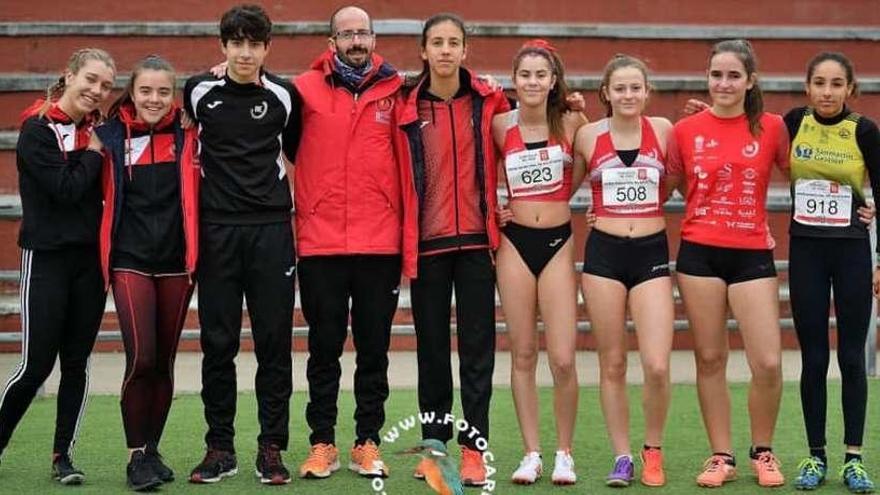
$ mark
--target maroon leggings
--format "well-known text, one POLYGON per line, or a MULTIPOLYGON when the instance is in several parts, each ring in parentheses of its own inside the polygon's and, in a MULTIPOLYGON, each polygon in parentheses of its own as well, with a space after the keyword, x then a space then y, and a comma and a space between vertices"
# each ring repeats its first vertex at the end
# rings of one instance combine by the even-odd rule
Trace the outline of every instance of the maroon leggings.
POLYGON ((123 338, 126 355, 126 369, 121 394, 121 408, 128 448, 141 448, 148 444, 158 445, 169 411, 173 394, 173 379, 174 361, 180 335, 193 289, 190 279, 185 275, 163 276, 151 276, 122 270, 114 271, 112 276, 113 294, 123 338))

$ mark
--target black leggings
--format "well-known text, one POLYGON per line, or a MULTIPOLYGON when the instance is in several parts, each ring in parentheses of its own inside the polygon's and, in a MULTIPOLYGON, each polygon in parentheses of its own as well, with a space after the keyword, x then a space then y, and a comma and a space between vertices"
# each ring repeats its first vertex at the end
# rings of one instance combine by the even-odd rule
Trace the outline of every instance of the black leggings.
POLYGON ((113 272, 113 293, 126 353, 126 369, 120 397, 121 410, 128 448, 140 448, 148 444, 158 446, 167 418, 173 395, 173 372, 178 343, 194 286, 187 275, 153 276, 127 271, 118 270, 113 272))
POLYGON ((833 287, 838 340, 837 355, 842 378, 842 402, 846 445, 862 446, 867 398, 867 388, 865 362, 865 346, 872 302, 872 280, 869 239, 816 238, 792 237, 790 244, 790 288, 792 313, 801 349, 802 367, 800 386, 803 413, 810 447, 818 448, 826 446, 825 432, 827 400, 826 383, 830 351, 828 330, 830 291, 833 287))
POLYGON ((426 415, 435 414, 435 419, 422 425, 422 436, 447 442, 453 436, 453 422, 447 419, 453 404, 453 382, 451 364, 451 300, 454 289, 457 330, 462 411, 470 428, 458 433, 458 444, 474 449, 480 449, 478 438, 489 439, 489 414, 495 353, 495 272, 488 249, 459 251, 418 257, 418 278, 411 281, 412 309, 417 340, 418 382, 419 409, 426 415))
POLYGON ((88 363, 104 310, 105 295, 97 247, 91 246, 49 251, 22 250, 21 283, 22 360, 7 383, 0 397, 0 453, 5 449, 15 428, 31 403, 37 391, 52 371, 56 358, 60 358, 61 379, 58 391, 54 447, 53 453, 70 453, 77 436, 85 408, 88 386, 88 363))

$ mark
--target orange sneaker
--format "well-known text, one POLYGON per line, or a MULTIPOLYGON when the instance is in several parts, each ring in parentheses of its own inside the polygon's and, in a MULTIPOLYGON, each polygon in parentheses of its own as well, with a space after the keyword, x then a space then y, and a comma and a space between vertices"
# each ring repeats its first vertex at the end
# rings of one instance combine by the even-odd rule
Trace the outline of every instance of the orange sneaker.
POLYGON ((480 451, 466 447, 462 447, 461 452, 460 475, 463 486, 482 486, 486 484, 486 468, 480 451))
POLYGON ((696 478, 696 483, 700 486, 713 488, 722 486, 726 482, 732 481, 736 479, 736 470, 735 466, 728 464, 725 456, 717 455, 713 455, 704 462, 703 472, 696 478))
POLYGON ((642 449, 640 456, 642 463, 641 483, 647 486, 654 487, 659 487, 664 485, 666 480, 663 465, 663 458, 662 451, 657 448, 642 449))
POLYGON ((367 440, 363 445, 356 445, 351 449, 349 469, 365 477, 380 477, 384 478, 388 476, 389 470, 381 458, 378 446, 371 440, 367 440))
POLYGON ((299 476, 302 478, 328 478, 332 473, 340 468, 338 457, 338 450, 333 444, 319 443, 311 446, 309 454, 306 460, 299 468, 299 476))
POLYGON ((771 451, 765 451, 758 454, 758 458, 751 461, 752 467, 758 479, 759 486, 766 487, 773 487, 782 486, 785 482, 784 477, 780 469, 780 464, 778 460, 771 451))

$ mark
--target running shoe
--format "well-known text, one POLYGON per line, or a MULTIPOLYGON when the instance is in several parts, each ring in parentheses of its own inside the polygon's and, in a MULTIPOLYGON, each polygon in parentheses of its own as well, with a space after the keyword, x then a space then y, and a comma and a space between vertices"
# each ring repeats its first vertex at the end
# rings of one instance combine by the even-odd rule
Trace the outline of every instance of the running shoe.
POLYGON ((386 465, 381 458, 378 446, 371 440, 367 440, 363 445, 356 445, 351 449, 349 469, 357 473, 361 476, 373 478, 378 477, 384 478, 389 476, 389 471, 386 465))
POLYGON ((844 484, 851 493, 873 493, 876 487, 869 477, 865 469, 861 459, 852 459, 843 465, 840 471, 840 475, 844 484))
POLYGON ((526 454, 521 461, 512 476, 512 482, 521 485, 530 485, 535 483, 542 475, 543 464, 542 463, 542 458, 539 452, 533 451, 526 454))
POLYGON ((486 468, 483 460, 482 453, 478 450, 467 447, 461 447, 461 453, 460 476, 463 486, 482 486, 486 484, 486 468))
POLYGON ((728 463, 728 459, 724 456, 718 455, 713 455, 704 462, 703 470, 696 479, 698 486, 713 488, 722 486, 725 482, 734 481, 736 478, 736 467, 728 463))
POLYGON ((163 483, 169 483, 174 481, 174 474, 173 470, 164 464, 161 454, 153 447, 148 444, 145 453, 146 460, 158 477, 163 483))
POLYGON ((784 477, 780 469, 780 463, 771 451, 762 451, 756 458, 751 460, 752 468, 756 475, 759 486, 766 487, 771 487, 782 486, 784 483, 784 477))
POLYGON ((128 487, 135 491, 152 491, 163 483, 157 475, 150 464, 145 453, 142 451, 138 450, 133 452, 130 460, 126 468, 127 481, 128 487))
POLYGON ((83 483, 85 479, 84 473, 78 469, 74 467, 68 454, 55 454, 52 465, 52 470, 54 479, 63 485, 79 485, 83 483))
POLYGON ((554 469, 551 478, 553 485, 572 485, 576 483, 577 477, 574 468, 574 461, 569 451, 557 451, 555 455, 554 469))
POLYGON ((628 487, 634 478, 634 467, 631 455, 620 455, 615 458, 615 460, 613 468, 606 478, 606 485, 610 487, 628 487))
POLYGON ((299 476, 302 478, 327 478, 340 468, 338 457, 338 451, 334 444, 319 443, 311 446, 309 454, 307 458, 299 468, 299 476))
POLYGON ((659 487, 664 485, 666 480, 663 465, 663 458, 662 451, 658 448, 649 448, 641 450, 640 457, 642 463, 641 482, 644 486, 659 487))
POLYGON ((827 466, 819 457, 814 456, 803 459, 798 465, 798 475, 795 480, 794 485, 797 490, 814 490, 824 483, 827 475, 827 466))
POLYGON ((289 471, 284 464, 280 447, 274 444, 259 445, 255 464, 256 466, 256 475, 259 477, 262 484, 273 485, 281 485, 290 483, 291 479, 289 471))
POLYGON ((201 463, 194 468, 190 475, 190 482, 195 483, 215 483, 220 481, 224 478, 236 475, 238 471, 236 458, 234 454, 228 451, 214 449, 209 447, 201 463))

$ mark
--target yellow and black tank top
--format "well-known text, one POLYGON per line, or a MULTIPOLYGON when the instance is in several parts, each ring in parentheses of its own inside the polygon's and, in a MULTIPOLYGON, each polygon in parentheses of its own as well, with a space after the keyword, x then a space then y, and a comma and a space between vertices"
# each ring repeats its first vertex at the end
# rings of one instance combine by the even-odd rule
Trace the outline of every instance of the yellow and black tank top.
POLYGON ((858 219, 857 208, 866 204, 864 190, 866 177, 870 182, 874 203, 880 203, 880 132, 873 121, 846 108, 834 118, 823 118, 807 106, 791 110, 784 118, 791 138, 791 170, 792 217, 790 224, 790 235, 802 237, 863 238, 868 235, 867 226, 858 219))

